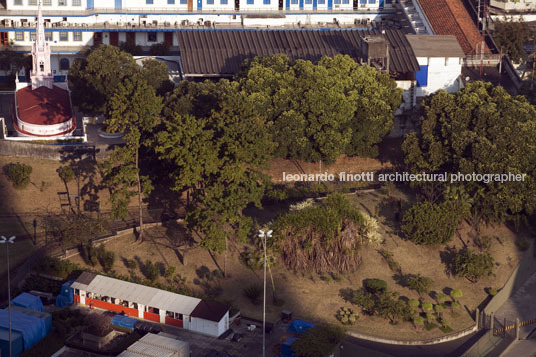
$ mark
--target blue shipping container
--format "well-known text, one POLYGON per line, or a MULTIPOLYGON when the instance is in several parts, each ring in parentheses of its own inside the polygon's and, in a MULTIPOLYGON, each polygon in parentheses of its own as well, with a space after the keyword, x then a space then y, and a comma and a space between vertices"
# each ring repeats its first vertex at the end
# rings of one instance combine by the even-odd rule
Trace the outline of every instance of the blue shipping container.
MULTIPOLYGON (((12 331, 11 335, 12 347, 12 356, 15 357, 19 356, 23 351, 23 338, 21 333, 16 331, 12 331)), ((9 333, 8 329, 0 328, 0 356, 9 356, 9 333)))

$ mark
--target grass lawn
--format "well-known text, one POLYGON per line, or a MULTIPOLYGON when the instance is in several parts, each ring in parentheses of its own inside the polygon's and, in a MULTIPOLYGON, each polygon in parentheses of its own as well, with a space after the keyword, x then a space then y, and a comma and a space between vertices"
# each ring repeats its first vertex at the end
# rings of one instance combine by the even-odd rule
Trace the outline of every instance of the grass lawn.
MULTIPOLYGON (((482 234, 494 237, 490 252, 496 260, 495 276, 485 278, 474 284, 464 279, 457 279, 447 275, 440 256, 445 247, 421 247, 397 237, 397 229, 393 222, 392 212, 385 205, 386 195, 376 192, 362 193, 353 198, 362 211, 378 212, 382 235, 386 238, 382 248, 391 251, 405 274, 421 274, 434 280, 433 290, 439 292, 446 288, 462 289, 464 295, 460 300, 463 309, 455 319, 445 313, 455 331, 471 326, 474 322, 469 314, 486 298, 485 287, 502 287, 521 256, 515 244, 516 234, 504 226, 482 227, 482 234)), ((239 254, 244 247, 240 245, 232 245, 227 257, 228 278, 210 282, 198 276, 202 269, 213 270, 219 268, 207 251, 187 244, 181 227, 148 229, 146 240, 142 243, 135 242, 134 236, 124 236, 106 244, 107 249, 115 252, 116 260, 113 270, 127 276, 129 272, 124 263, 124 259, 136 259, 143 263, 148 259, 155 263, 161 263, 164 267, 175 266, 178 273, 187 278, 188 287, 202 293, 205 285, 222 287, 218 300, 228 301, 241 310, 243 315, 258 318, 262 318, 262 305, 253 305, 243 294, 243 289, 254 283, 262 284, 262 270, 254 272, 239 262, 239 254)), ((323 280, 315 273, 296 274, 289 271, 280 263, 274 269, 273 273, 278 297, 284 300, 284 306, 267 305, 268 318, 273 321, 278 319, 282 309, 291 309, 295 317, 317 321, 327 321, 336 323, 335 314, 342 305, 359 311, 358 307, 346 302, 340 295, 341 289, 355 289, 361 287, 363 279, 378 278, 387 281, 389 289, 409 298, 418 298, 417 293, 397 284, 396 276, 376 249, 363 246, 362 253, 363 261, 356 272, 345 274, 340 282, 323 280)), ((439 329, 416 331, 411 323, 400 322, 396 327, 381 318, 362 315, 351 329, 363 333, 400 339, 416 339, 431 338, 444 335, 439 329)), ((455 237, 448 245, 462 248, 462 240, 474 250, 470 229, 466 224, 460 228, 461 239, 455 237)), ((84 265, 83 259, 74 256, 71 261, 84 265)), ((216 257, 218 264, 223 267, 223 254, 216 257)), ((271 296, 271 284, 268 278, 268 296, 271 296)), ((143 278, 138 266, 134 274, 143 278)), ((403 193, 396 191, 395 197, 404 197, 403 193)), ((425 301, 434 302, 432 298, 426 296, 425 301)), ((165 282, 165 278, 159 278, 161 282, 165 282)))

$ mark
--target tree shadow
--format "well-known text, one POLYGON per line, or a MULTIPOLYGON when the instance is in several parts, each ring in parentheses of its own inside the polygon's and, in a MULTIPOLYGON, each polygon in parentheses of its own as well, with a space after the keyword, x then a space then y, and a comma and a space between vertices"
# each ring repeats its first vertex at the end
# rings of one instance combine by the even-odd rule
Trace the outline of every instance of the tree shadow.
POLYGON ((440 252, 440 257, 441 261, 445 266, 445 273, 450 277, 455 275, 454 266, 453 267, 453 262, 458 252, 454 246, 453 247, 449 247, 447 246, 444 251, 440 252))
POLYGON ((339 296, 346 302, 350 302, 351 304, 353 297, 353 290, 350 288, 343 288, 339 290, 339 296))

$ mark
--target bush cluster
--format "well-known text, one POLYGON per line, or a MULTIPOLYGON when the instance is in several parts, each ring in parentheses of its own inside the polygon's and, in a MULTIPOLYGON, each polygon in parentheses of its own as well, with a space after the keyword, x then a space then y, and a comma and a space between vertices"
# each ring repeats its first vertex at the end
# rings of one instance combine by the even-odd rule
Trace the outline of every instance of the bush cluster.
POLYGON ((32 172, 32 166, 25 164, 17 162, 18 163, 10 163, 4 166, 3 169, 4 173, 8 179, 12 182, 14 188, 19 189, 24 189, 29 185, 30 181, 30 176, 32 172))
POLYGON ((482 253, 476 253, 466 248, 464 248, 456 253, 452 261, 452 271, 455 276, 459 276, 467 278, 471 282, 475 283, 483 277, 492 275, 492 272, 494 264, 494 259, 488 252, 482 253))
POLYGON ((434 204, 426 202, 416 204, 406 211, 402 219, 402 230, 406 238, 417 244, 428 245, 434 245, 445 244, 451 240, 459 223, 460 218, 456 212, 452 209, 448 203, 434 204))

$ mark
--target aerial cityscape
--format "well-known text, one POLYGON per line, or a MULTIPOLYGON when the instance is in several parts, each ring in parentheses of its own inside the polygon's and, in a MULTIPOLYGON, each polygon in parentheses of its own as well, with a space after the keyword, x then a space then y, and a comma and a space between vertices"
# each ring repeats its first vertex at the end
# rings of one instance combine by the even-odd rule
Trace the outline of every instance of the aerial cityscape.
POLYGON ((0 357, 442 357, 536 357, 536 134, 536 0, 0 0, 0 357))

